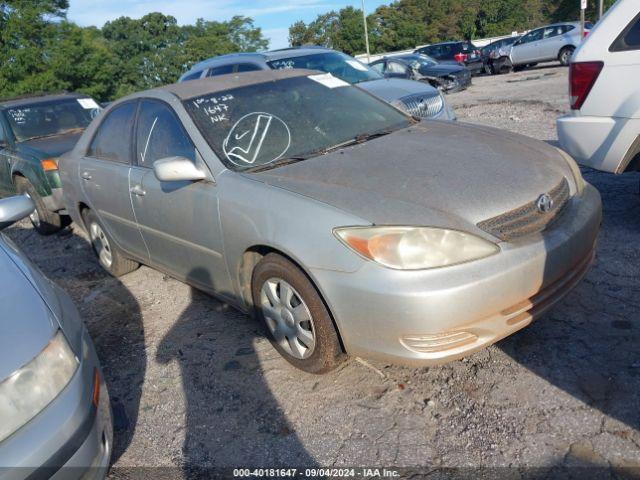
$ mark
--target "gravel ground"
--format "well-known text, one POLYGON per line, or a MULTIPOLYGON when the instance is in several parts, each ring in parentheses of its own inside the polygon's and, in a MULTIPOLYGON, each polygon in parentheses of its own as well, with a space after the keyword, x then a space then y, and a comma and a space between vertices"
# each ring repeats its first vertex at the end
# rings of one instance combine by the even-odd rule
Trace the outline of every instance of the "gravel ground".
MULTIPOLYGON (((352 359, 337 371, 319 377, 297 371, 277 355, 251 318, 146 266, 117 280, 100 270, 83 233, 76 227, 51 237, 40 237, 24 222, 7 232, 45 272, 71 294, 87 323, 103 363, 116 417, 112 477, 119 478, 135 475, 124 467, 166 467, 171 477, 181 477, 197 467, 298 466, 398 466, 424 472, 433 467, 512 467, 497 471, 514 477, 564 474, 585 477, 585 471, 568 467, 602 467, 598 474, 633 476, 637 472, 624 467, 640 467, 640 338, 639 175, 616 176, 586 170, 585 177, 601 191, 604 204, 604 221, 595 264, 583 282, 545 317, 516 334, 464 360, 435 368, 406 368, 352 359)), ((469 90, 448 96, 460 120, 505 128, 549 142, 556 142, 555 118, 567 109, 567 69, 548 67, 502 76, 477 78, 469 90)))

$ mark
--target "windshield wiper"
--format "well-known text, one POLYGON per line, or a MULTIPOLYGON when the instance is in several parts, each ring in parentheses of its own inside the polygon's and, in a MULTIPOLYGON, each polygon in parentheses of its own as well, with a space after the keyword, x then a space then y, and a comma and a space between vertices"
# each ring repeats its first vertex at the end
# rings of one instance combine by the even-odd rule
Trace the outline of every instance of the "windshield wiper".
POLYGON ((366 141, 386 135, 395 132, 397 129, 384 129, 373 132, 360 134, 353 138, 335 145, 314 150, 305 154, 288 157, 277 160, 273 162, 248 168, 242 171, 252 173, 260 172, 282 166, 291 164, 306 160, 313 157, 327 154, 333 151, 350 146, 366 142, 366 141))
POLYGON ((31 140, 47 138, 67 134, 74 132, 81 132, 85 129, 82 127, 76 127, 54 133, 47 134, 31 137, 23 141, 29 141, 31 140))

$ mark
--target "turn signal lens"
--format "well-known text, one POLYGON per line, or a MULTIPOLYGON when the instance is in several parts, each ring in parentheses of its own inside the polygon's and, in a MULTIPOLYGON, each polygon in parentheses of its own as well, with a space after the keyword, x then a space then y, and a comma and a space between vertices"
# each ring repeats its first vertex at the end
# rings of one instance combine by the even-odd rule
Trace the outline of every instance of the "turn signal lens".
POLYGON ((44 171, 49 171, 58 170, 58 165, 57 160, 53 158, 51 158, 47 159, 41 160, 41 165, 44 171))
POLYGON ((388 268, 403 270, 415 270, 445 267, 480 259, 499 252, 499 247, 493 243, 471 234, 460 231, 441 228, 425 227, 345 227, 335 229, 334 233, 345 245, 367 259, 372 260, 388 268))

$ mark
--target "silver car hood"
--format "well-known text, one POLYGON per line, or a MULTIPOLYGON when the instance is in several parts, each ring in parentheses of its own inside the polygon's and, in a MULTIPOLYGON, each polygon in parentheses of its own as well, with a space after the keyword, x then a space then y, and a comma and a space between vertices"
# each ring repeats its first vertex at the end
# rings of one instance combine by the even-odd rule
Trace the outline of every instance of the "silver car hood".
POLYGON ((356 215, 374 224, 398 224, 444 226, 474 230, 478 222, 506 212, 530 202, 560 183, 564 176, 574 188, 571 171, 567 163, 553 147, 530 138, 491 128, 434 121, 424 121, 417 125, 340 151, 250 175, 255 179, 320 201, 356 215))
POLYGON ((389 102, 413 95, 438 95, 438 91, 435 88, 428 84, 412 80, 404 79, 391 78, 387 79, 381 79, 362 82, 355 85, 382 99, 389 102))
POLYGON ((17 369, 29 362, 46 346, 59 327, 58 323, 51 310, 40 295, 38 283, 46 280, 38 280, 31 272, 32 267, 24 263, 15 247, 4 237, 0 235, 0 306, 2 313, 0 317, 0 382, 6 378, 17 369))

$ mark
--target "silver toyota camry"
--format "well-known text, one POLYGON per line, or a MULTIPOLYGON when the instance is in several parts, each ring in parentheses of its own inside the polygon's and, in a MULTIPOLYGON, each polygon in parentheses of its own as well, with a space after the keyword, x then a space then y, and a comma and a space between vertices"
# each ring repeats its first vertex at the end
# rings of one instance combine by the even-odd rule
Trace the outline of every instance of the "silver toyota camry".
POLYGON ((263 321, 276 349, 295 366, 314 373, 326 372, 351 355, 419 365, 439 364, 466 355, 521 329, 571 290, 585 274, 592 260, 601 218, 600 194, 583 179, 574 161, 560 150, 529 138, 489 128, 440 121, 418 120, 327 73, 299 70, 250 72, 192 81, 134 94, 111 105, 88 128, 74 149, 59 161, 67 208, 74 221, 87 229, 101 265, 114 275, 124 274, 145 263, 250 312, 263 321))

